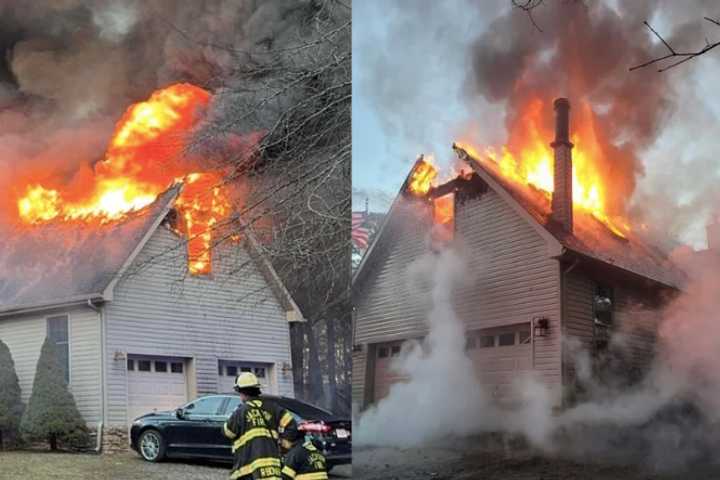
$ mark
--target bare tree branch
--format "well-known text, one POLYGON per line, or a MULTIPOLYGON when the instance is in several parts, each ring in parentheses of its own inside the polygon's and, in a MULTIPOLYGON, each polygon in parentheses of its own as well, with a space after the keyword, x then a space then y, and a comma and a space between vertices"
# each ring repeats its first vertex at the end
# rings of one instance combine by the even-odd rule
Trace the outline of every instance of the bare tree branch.
MULTIPOLYGON (((660 68, 656 71, 661 72, 666 71, 679 65, 691 60, 708 52, 720 45, 720 41, 711 43, 706 39, 706 43, 704 47, 696 51, 688 52, 679 52, 675 49, 645 20, 644 24, 663 44, 669 52, 668 54, 655 58, 638 65, 629 68, 629 71, 640 69, 670 59, 677 59, 668 65, 660 68)), ((720 21, 708 17, 704 17, 705 20, 717 26, 720 26, 720 21)))

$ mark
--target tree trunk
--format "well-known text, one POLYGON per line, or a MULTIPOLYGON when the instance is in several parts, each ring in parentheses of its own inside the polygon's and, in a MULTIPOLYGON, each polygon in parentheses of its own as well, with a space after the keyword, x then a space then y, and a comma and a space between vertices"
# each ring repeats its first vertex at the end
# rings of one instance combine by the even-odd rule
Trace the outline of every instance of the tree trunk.
POLYGON ((330 407, 331 411, 335 412, 339 411, 337 391, 336 363, 337 345, 336 346, 337 339, 335 327, 335 320, 334 316, 327 319, 326 327, 327 343, 327 369, 329 386, 329 390, 331 406, 330 407))
POLYGON ((56 451, 57 449, 57 437, 53 434, 51 434, 49 438, 49 440, 51 451, 56 451))
POLYGON ((304 344, 305 346, 303 324, 296 322, 291 324, 290 330, 291 342, 291 353, 293 376, 294 389, 296 398, 302 399, 306 398, 306 393, 304 387, 304 344))
POLYGON ((309 389, 309 396, 313 402, 318 403, 323 397, 323 389, 322 374, 320 365, 316 338, 310 322, 304 324, 308 342, 308 361, 309 373, 308 377, 309 389))

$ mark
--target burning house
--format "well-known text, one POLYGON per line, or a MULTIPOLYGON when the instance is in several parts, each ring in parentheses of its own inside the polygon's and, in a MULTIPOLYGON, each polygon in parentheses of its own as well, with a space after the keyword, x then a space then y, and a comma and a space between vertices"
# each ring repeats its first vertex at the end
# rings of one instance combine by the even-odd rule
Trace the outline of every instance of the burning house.
POLYGON ((565 99, 555 100, 555 139, 545 137, 540 160, 521 176, 510 154, 480 153, 468 146, 453 145, 457 157, 468 171, 443 184, 433 186, 436 170, 422 158, 417 161, 392 206, 381 229, 352 279, 355 312, 353 402, 361 410, 385 397, 394 383, 405 380, 392 365, 403 355, 403 344, 427 335, 424 317, 429 310, 427 293, 411 287, 406 277, 407 266, 416 258, 451 243, 462 253, 472 275, 465 286, 456 288, 452 297, 454 310, 465 325, 467 355, 472 359, 478 379, 498 402, 512 401, 512 382, 531 371, 550 387, 555 407, 569 405, 584 394, 576 366, 577 350, 589 352, 595 379, 610 374, 615 382, 620 376, 629 382, 639 379, 652 361, 659 318, 656 312, 682 285, 684 278, 660 250, 648 244, 620 220, 604 213, 601 189, 577 179, 577 171, 587 167, 588 159, 579 151, 580 168, 574 164, 574 140, 569 127, 570 103, 565 99))
POLYGON ((250 229, 229 228, 230 193, 217 183, 220 173, 180 162, 184 133, 192 127, 210 98, 207 91, 182 83, 157 92, 147 101, 132 105, 118 123, 103 160, 95 165, 92 174, 64 184, 43 184, 31 180, 20 191, 14 219, 2 227, 3 243, 0 253, 0 339, 8 345, 14 359, 24 402, 30 397, 41 346, 47 336, 59 349, 66 379, 80 411, 90 428, 102 432, 105 446, 126 446, 128 425, 136 416, 153 411, 173 409, 200 394, 231 391, 237 372, 254 371, 269 392, 293 396, 293 385, 288 322, 303 320, 300 311, 267 259, 250 229))

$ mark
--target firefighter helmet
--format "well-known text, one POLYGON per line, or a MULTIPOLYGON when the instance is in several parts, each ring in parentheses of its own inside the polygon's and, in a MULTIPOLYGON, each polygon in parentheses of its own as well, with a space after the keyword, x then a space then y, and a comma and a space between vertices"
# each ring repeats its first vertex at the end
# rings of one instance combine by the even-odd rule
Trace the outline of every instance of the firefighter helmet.
POLYGON ((251 372, 242 372, 236 377, 235 384, 235 389, 256 388, 260 388, 260 383, 256 375, 251 372))
POLYGON ((297 441, 301 439, 305 436, 305 432, 301 431, 293 421, 288 426, 284 428, 280 435, 280 439, 288 441, 291 443, 295 443, 297 441))

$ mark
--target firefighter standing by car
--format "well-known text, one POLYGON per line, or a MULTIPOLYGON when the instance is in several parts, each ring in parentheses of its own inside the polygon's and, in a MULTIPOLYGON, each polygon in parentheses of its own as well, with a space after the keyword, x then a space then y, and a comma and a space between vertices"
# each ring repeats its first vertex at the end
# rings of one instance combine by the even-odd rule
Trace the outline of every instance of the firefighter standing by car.
POLYGON ((242 402, 223 426, 223 432, 233 443, 234 464, 231 479, 281 480, 281 463, 278 445, 279 432, 283 431, 287 428, 297 428, 291 414, 286 410, 276 405, 266 403, 259 397, 261 393, 259 381, 252 372, 242 372, 236 379, 234 388, 240 395, 242 402))
POLYGON ((326 460, 311 441, 305 441, 303 432, 300 432, 295 424, 289 426, 281 433, 280 438, 281 446, 283 450, 287 451, 283 461, 282 476, 282 480, 327 480, 328 476, 326 466, 326 460))

